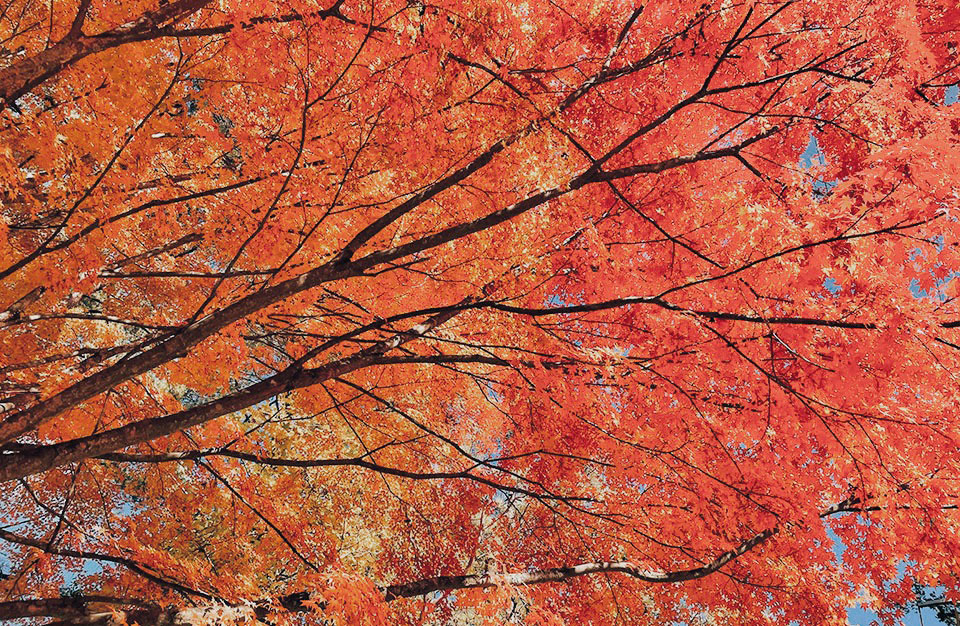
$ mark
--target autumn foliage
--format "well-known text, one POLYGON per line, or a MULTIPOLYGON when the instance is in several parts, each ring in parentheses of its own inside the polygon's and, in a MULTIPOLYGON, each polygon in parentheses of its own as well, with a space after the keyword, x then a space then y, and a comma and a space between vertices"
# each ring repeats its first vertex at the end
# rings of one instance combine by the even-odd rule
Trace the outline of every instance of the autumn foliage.
POLYGON ((807 0, 796 2, 526 0, 522 2, 148 0, 4 1, 0 11, 0 616, 69 624, 496 624, 845 623, 845 608, 859 603, 895 623, 917 584, 954 587, 960 568, 960 318, 954 273, 960 269, 960 119, 945 90, 960 80, 960 13, 953 0, 807 0))

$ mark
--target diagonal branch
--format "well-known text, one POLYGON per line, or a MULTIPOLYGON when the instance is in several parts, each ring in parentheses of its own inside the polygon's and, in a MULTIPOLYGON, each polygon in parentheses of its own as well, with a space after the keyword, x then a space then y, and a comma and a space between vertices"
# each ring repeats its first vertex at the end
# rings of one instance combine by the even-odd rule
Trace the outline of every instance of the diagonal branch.
POLYGON ((131 605, 143 605, 139 601, 114 596, 100 595, 85 595, 84 596, 53 598, 34 598, 11 601, 0 602, 0 620, 7 620, 40 617, 52 617, 77 618, 91 615, 90 604, 131 605))
MULTIPOLYGON (((536 193, 514 204, 472 221, 452 226, 408 243, 371 253, 353 262, 344 264, 338 257, 316 268, 245 297, 218 311, 196 321, 151 349, 108 367, 28 409, 13 414, 0 423, 0 445, 11 441, 62 412, 122 382, 171 360, 186 355, 188 350, 219 330, 273 303, 316 286, 339 279, 361 275, 366 269, 439 246, 501 224, 549 201, 592 183, 641 174, 654 174, 694 163, 730 157, 744 148, 776 132, 777 126, 730 147, 609 171, 597 171, 593 166, 563 185, 536 193)), ((263 386, 257 394, 271 392, 259 399, 266 399, 284 388, 276 376, 253 387, 263 386)), ((355 361, 349 363, 338 361, 339 365, 349 368, 332 377, 372 364, 355 361)), ((95 454, 99 454, 117 448, 107 448, 95 454)), ((4 472, 0 468, 0 481, 4 472)))
POLYGON ((280 528, 272 521, 261 512, 230 484, 225 477, 212 468, 209 464, 197 459, 196 461, 198 465, 207 471, 220 483, 226 487, 228 491, 249 509, 272 530, 276 533, 283 542, 299 560, 315 572, 319 572, 320 568, 309 559, 297 548, 280 528))
POLYGON ((366 367, 392 363, 384 354, 407 342, 427 334, 462 311, 463 307, 450 307, 408 330, 376 343, 354 354, 314 368, 303 368, 304 362, 319 352, 315 349, 284 370, 231 395, 180 412, 139 421, 89 436, 0 456, 0 482, 15 479, 91 457, 115 451, 125 447, 181 431, 191 427, 255 404, 285 392, 318 384, 366 367))
POLYGON ((75 38, 83 35, 82 28, 89 11, 92 0, 81 0, 74 19, 68 33, 67 38, 75 38))
POLYGON ((81 559, 107 562, 122 566, 150 581, 160 586, 191 596, 195 596, 209 600, 216 599, 212 595, 196 589, 191 588, 151 572, 148 566, 133 559, 97 552, 55 547, 46 542, 14 533, 0 527, 0 538, 8 542, 35 548, 52 555, 81 559))

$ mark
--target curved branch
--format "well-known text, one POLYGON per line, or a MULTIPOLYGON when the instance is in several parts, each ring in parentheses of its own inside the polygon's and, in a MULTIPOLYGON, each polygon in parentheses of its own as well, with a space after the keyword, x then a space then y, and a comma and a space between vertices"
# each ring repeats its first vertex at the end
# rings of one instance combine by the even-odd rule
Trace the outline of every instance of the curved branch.
POLYGON ((164 578, 149 571, 147 566, 132 559, 96 552, 54 547, 47 542, 16 534, 0 527, 0 538, 8 542, 35 548, 52 555, 89 560, 103 561, 120 565, 156 584, 181 593, 211 600, 215 598, 211 595, 164 578))
POLYGON ((497 303, 479 303, 475 306, 483 306, 502 311, 535 317, 581 313, 606 310, 640 304, 654 305, 669 310, 711 319, 738 321, 766 324, 785 324, 808 325, 848 329, 878 329, 877 324, 870 322, 853 322, 841 320, 828 320, 801 316, 769 317, 754 316, 730 312, 689 309, 666 301, 658 297, 625 297, 585 304, 541 308, 513 306, 497 303))
POLYGON ((645 569, 630 561, 584 563, 572 566, 552 568, 519 573, 451 576, 440 576, 402 584, 388 586, 383 591, 388 601, 398 598, 419 596, 438 591, 446 591, 459 589, 540 584, 561 581, 585 575, 601 573, 621 573, 646 582, 655 583, 671 583, 682 582, 704 577, 715 572, 728 563, 767 540, 778 532, 776 527, 762 532, 743 542, 735 548, 724 553, 708 564, 697 568, 667 572, 645 569))

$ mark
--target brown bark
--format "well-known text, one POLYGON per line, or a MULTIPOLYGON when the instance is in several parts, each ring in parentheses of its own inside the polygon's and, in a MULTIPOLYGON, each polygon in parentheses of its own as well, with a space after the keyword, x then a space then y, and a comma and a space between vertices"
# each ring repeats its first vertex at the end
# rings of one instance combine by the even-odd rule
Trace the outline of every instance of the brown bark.
POLYGON ((82 35, 82 14, 78 17, 66 38, 39 53, 24 59, 0 71, 0 110, 31 90, 85 57, 129 43, 154 39, 171 35, 164 29, 192 15, 213 0, 178 0, 142 15, 135 20, 95 36, 82 35))

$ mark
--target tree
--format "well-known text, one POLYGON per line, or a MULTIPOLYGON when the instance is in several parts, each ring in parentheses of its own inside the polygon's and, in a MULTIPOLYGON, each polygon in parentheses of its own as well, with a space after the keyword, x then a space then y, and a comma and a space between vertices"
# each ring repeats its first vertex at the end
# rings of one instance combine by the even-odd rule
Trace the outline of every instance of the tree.
POLYGON ((843 606, 864 602, 894 620, 916 583, 947 585, 960 564, 957 507, 960 322, 951 274, 958 265, 959 122, 942 91, 960 78, 959 12, 952 0, 654 3, 540 1, 463 3, 156 0, 51 2, 9 0, 0 12, 2 133, 0 192, 0 469, 1 619, 50 618, 57 623, 401 623, 823 623, 843 621, 843 606), (826 158, 814 168, 796 166, 813 135, 826 158), (833 552, 828 527, 846 546, 842 566, 833 552))

